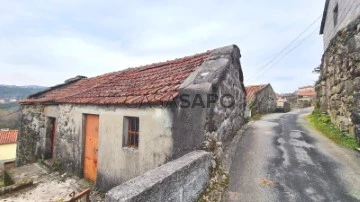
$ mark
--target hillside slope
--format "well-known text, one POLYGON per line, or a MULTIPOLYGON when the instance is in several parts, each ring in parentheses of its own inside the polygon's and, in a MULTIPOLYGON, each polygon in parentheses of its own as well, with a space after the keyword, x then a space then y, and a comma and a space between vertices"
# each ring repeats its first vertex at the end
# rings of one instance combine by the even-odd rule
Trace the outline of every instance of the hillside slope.
POLYGON ((12 99, 17 99, 15 100, 23 99, 32 94, 43 90, 47 88, 46 87, 38 86, 22 86, 4 85, 0 85, 0 100, 3 100, 8 101, 12 99))

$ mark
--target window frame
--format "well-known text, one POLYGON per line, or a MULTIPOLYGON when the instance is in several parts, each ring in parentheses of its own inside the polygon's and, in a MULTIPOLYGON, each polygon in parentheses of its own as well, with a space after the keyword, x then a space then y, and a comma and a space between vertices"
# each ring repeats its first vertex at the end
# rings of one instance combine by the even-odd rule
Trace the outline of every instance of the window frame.
POLYGON ((123 147, 137 149, 139 148, 140 130, 140 122, 139 117, 127 116, 125 116, 124 119, 123 124, 124 122, 123 131, 123 147))

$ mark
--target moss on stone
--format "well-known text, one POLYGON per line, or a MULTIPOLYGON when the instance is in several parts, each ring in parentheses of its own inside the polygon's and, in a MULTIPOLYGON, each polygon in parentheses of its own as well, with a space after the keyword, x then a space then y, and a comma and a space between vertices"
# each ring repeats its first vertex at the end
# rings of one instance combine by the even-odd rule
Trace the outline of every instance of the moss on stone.
POLYGON ((13 180, 12 180, 10 175, 5 171, 4 170, 3 180, 4 186, 9 186, 13 184, 14 184, 13 180))

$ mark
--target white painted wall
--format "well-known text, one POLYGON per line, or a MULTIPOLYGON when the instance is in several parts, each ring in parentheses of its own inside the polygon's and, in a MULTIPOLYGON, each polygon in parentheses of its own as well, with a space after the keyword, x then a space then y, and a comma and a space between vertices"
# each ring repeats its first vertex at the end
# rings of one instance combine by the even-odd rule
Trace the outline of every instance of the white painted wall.
POLYGON ((4 144, 0 145, 0 162, 2 161, 15 160, 16 156, 16 143, 12 143, 14 144, 4 144))
POLYGON ((251 116, 251 110, 247 104, 246 106, 244 116, 246 118, 250 118, 251 116))

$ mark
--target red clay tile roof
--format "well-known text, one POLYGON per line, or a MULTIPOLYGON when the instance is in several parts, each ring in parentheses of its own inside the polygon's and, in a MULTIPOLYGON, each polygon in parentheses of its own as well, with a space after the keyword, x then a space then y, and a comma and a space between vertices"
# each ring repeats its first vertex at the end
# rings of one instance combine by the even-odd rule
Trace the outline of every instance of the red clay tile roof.
POLYGON ((300 96, 306 96, 315 97, 317 95, 315 91, 298 91, 297 95, 300 96))
POLYGON ((270 84, 259 84, 261 85, 257 85, 247 86, 246 89, 246 100, 249 101, 253 101, 255 98, 257 92, 262 89, 268 85, 270 84))
POLYGON ((16 143, 18 134, 18 130, 0 130, 0 145, 7 144, 9 144, 16 143))
POLYGON ((85 78, 74 81, 67 84, 59 85, 41 93, 31 96, 27 99, 20 102, 24 104, 29 103, 66 103, 89 104, 127 104, 150 103, 155 103, 171 101, 179 94, 179 87, 189 75, 193 72, 205 61, 212 51, 208 51, 203 53, 198 54, 164 62, 152 64, 135 68, 131 68, 121 71, 106 74, 91 78, 85 78))

